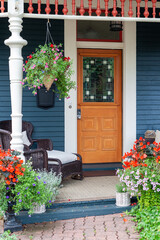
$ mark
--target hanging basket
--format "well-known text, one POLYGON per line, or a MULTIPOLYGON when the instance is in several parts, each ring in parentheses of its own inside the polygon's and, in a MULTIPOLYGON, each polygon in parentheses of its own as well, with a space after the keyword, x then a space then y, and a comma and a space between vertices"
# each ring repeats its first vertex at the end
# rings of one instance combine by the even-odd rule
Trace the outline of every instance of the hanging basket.
POLYGON ((54 81, 54 79, 50 79, 52 78, 48 75, 46 75, 43 80, 44 86, 46 87, 47 91, 49 91, 54 81))

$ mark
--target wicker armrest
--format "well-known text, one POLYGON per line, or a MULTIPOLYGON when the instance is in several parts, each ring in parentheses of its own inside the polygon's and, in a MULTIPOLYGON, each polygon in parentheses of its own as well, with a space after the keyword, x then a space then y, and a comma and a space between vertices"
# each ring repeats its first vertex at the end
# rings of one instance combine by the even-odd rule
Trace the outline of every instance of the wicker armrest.
POLYGON ((80 154, 74 153, 72 154, 76 155, 79 159, 78 160, 82 162, 82 158, 80 154))
POLYGON ((51 140, 49 139, 35 139, 32 141, 37 143, 37 147, 38 149, 41 148, 47 150, 53 150, 53 144, 51 140))
MULTIPOLYGON (((57 162, 60 168, 61 166, 62 168, 62 163, 59 159, 55 158, 49 158, 48 161, 50 162, 54 161, 53 162, 54 165, 54 162, 57 162)), ((53 163, 51 163, 51 164, 52 164, 53 163)))
POLYGON ((36 150, 24 151, 24 154, 26 160, 27 160, 31 159, 32 165, 34 169, 47 169, 48 171, 48 157, 47 152, 43 149, 34 149, 36 150))
POLYGON ((24 144, 23 143, 24 147, 24 151, 30 151, 30 150, 29 146, 28 146, 24 144))

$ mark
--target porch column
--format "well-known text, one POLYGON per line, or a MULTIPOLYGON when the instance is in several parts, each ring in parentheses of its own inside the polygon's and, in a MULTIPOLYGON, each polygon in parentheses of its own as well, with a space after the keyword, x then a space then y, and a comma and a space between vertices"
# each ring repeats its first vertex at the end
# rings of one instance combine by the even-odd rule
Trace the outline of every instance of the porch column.
POLYGON ((26 45, 27 43, 20 35, 21 30, 22 32, 22 20, 24 9, 24 4, 23 0, 8 0, 8 4, 9 24, 10 22, 9 29, 12 35, 8 38, 10 39, 5 40, 5 44, 10 47, 9 68, 10 81, 11 103, 11 110, 12 128, 12 132, 11 149, 13 149, 21 152, 23 158, 23 152, 22 129, 22 86, 21 82, 23 77, 23 72, 22 68, 23 66, 22 47, 26 45))
POLYGON ((123 79, 124 77, 123 86, 123 153, 129 151, 133 146, 133 144, 136 139, 136 22, 125 22, 124 25, 124 30, 123 32, 124 36, 124 41, 123 62, 123 79))

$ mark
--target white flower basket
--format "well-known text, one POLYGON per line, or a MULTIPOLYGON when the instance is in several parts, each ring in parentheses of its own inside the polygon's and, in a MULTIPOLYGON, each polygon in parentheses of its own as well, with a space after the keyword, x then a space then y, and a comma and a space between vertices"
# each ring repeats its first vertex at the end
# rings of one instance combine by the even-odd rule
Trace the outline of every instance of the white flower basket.
POLYGON ((131 203, 130 196, 131 195, 127 192, 122 193, 116 192, 116 205, 121 207, 125 207, 130 205, 131 203))
POLYGON ((34 203, 33 213, 37 214, 42 213, 44 213, 46 211, 46 207, 45 205, 46 204, 40 205, 36 203, 34 203))

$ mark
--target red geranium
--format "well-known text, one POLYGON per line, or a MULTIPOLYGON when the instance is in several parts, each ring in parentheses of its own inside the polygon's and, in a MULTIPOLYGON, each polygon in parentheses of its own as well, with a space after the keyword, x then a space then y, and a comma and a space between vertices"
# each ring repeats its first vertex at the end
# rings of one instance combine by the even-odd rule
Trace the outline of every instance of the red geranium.
POLYGON ((5 176, 6 184, 9 185, 12 183, 15 183, 19 181, 17 179, 18 175, 24 175, 25 168, 22 167, 23 160, 19 158, 16 154, 18 153, 16 152, 11 150, 5 151, 0 148, 0 173, 5 176))

